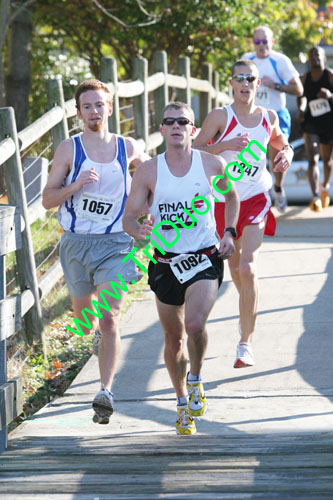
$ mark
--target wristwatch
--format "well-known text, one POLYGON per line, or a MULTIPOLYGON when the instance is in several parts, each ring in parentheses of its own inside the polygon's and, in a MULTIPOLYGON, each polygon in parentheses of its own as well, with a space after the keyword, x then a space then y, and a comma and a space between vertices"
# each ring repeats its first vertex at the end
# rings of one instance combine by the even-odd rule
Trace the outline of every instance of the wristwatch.
POLYGON ((228 227, 224 229, 223 234, 227 233, 225 232, 230 232, 230 233, 234 239, 235 237, 236 239, 237 234, 236 229, 233 227, 228 227))
POLYGON ((275 90, 280 91, 281 91, 281 84, 279 83, 275 83, 275 90))

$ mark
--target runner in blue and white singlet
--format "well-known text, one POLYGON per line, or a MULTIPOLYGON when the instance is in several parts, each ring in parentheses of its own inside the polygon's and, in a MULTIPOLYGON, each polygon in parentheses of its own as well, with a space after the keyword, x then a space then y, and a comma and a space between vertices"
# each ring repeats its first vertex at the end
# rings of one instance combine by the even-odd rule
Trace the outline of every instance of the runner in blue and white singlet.
POLYGON ((83 171, 88 171, 93 168, 98 173, 98 181, 87 185, 81 190, 73 194, 70 198, 60 205, 58 212, 58 218, 63 230, 79 234, 105 234, 123 231, 122 224, 122 216, 126 200, 130 189, 131 179, 128 169, 128 162, 124 137, 116 136, 116 154, 114 159, 108 163, 97 162, 90 159, 86 152, 81 137, 81 133, 72 137, 74 148, 74 157, 72 170, 65 180, 64 187, 72 184, 83 171))
POLYGON ((113 396, 111 388, 119 355, 119 318, 128 283, 136 282, 139 277, 133 260, 123 260, 133 250, 133 239, 123 231, 122 218, 131 180, 128 169, 130 163, 135 167, 150 157, 144 153, 134 139, 121 137, 108 131, 108 119, 112 112, 112 95, 106 84, 97 80, 88 80, 81 83, 76 90, 75 97, 78 118, 83 121, 83 132, 61 142, 57 147, 46 187, 43 193, 43 204, 46 209, 58 207, 58 219, 64 231, 61 237, 59 255, 75 315, 74 322, 77 329, 70 328, 79 335, 85 335, 95 330, 93 345, 93 351, 99 358, 101 388, 93 400, 92 406, 95 412, 93 422, 106 425, 113 412, 113 396), (102 315, 96 304, 96 293, 109 308, 103 307, 102 315))

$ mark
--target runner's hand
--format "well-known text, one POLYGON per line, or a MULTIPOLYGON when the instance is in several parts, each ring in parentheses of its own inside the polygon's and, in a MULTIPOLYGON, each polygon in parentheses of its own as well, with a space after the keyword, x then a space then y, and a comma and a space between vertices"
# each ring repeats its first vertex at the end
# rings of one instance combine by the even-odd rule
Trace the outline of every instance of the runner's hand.
POLYGON ((154 216, 150 216, 150 218, 145 219, 140 226, 140 230, 138 234, 136 237, 137 239, 147 241, 146 235, 151 235, 155 219, 154 220, 154 216))
POLYGON ((227 150, 237 151, 241 151, 245 148, 246 148, 249 143, 248 133, 247 132, 246 134, 239 136, 227 141, 223 141, 223 143, 227 150))
POLYGON ((320 98, 330 99, 332 96, 332 94, 329 89, 323 88, 321 88, 317 94, 317 97, 320 98))
POLYGON ((289 149, 283 149, 278 152, 274 159, 275 166, 273 167, 273 171, 276 172, 282 172, 287 170, 291 164, 291 163, 293 156, 293 152, 291 148, 287 148, 289 149))
POLYGON ((81 172, 74 184, 77 188, 77 192, 78 191, 84 187, 86 185, 95 182, 99 180, 99 176, 97 172, 92 167, 91 169, 87 171, 81 172))
POLYGON ((226 232, 226 233, 221 240, 219 248, 218 253, 219 258, 223 259, 229 259, 233 254, 235 250, 235 247, 232 235, 228 232, 226 232))

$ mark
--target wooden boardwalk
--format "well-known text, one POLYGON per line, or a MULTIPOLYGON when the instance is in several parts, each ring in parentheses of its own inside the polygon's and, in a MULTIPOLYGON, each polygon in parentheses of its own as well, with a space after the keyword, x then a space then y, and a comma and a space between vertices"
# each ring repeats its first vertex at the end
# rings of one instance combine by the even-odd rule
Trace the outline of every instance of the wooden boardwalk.
POLYGON ((333 485, 333 433, 324 435, 251 435, 233 438, 196 435, 190 439, 166 436, 146 437, 112 437, 100 439, 82 438, 24 438, 12 444, 10 450, 0 457, 1 470, 0 497, 4 500, 21 498, 37 500, 41 499, 64 500, 73 499, 128 500, 175 499, 259 499, 332 499, 333 485))
POLYGON ((209 342, 203 373, 208 400, 208 411, 204 418, 197 419, 197 435, 184 437, 175 435, 175 398, 163 359, 163 338, 152 294, 148 292, 128 310, 122 324, 122 353, 113 389, 115 393, 115 411, 108 426, 92 424, 91 402, 99 388, 97 357, 91 358, 63 397, 53 401, 10 435, 9 449, 0 456, 0 500, 246 500, 251 499, 272 500, 310 500, 333 499, 333 367, 332 362, 333 298, 333 206, 317 215, 307 209, 291 209, 287 216, 279 219, 277 237, 265 241, 259 260, 259 272, 261 295, 254 345, 257 363, 253 368, 233 370, 235 347, 238 341, 238 296, 228 274, 208 321, 209 342))

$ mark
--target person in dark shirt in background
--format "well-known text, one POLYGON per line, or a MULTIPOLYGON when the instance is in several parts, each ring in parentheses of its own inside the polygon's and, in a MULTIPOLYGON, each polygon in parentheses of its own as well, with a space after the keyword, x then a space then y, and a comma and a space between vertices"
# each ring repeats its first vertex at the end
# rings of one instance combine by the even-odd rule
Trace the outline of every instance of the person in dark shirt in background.
POLYGON ((299 118, 304 134, 306 152, 309 164, 308 171, 308 177, 313 196, 310 206, 311 210, 318 212, 329 206, 330 202, 329 191, 329 182, 333 167, 333 157, 332 153, 333 147, 333 70, 325 67, 326 59, 325 52, 323 48, 319 46, 313 46, 308 53, 308 59, 310 68, 309 72, 302 75, 301 80, 304 87, 304 92, 302 97, 298 98, 299 114, 299 118), (324 177, 320 193, 320 184, 318 162, 320 155, 324 164, 324 177))

